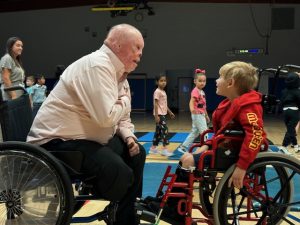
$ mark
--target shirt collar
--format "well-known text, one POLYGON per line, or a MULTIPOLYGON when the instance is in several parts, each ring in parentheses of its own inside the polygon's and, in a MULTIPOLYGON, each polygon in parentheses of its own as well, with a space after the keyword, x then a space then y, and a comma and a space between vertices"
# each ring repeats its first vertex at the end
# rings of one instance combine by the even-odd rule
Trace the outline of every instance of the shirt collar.
POLYGON ((114 66, 116 70, 117 76, 117 80, 119 80, 121 78, 125 71, 125 67, 124 65, 116 55, 109 47, 104 44, 103 44, 100 49, 100 51, 102 51, 106 53, 109 57, 111 59, 112 63, 114 66))

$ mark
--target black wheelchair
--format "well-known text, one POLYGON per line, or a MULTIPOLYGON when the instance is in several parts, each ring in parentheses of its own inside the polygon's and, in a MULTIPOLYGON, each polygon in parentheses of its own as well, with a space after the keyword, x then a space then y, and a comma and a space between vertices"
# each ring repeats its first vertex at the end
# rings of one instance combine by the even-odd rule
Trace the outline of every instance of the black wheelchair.
POLYGON ((88 223, 96 220, 103 221, 107 224, 113 224, 117 207, 117 203, 111 202, 103 211, 87 217, 75 217, 73 216, 84 204, 88 200, 98 200, 102 198, 93 193, 93 176, 80 173, 81 164, 83 157, 80 152, 54 151, 50 152, 36 145, 26 143, 26 138, 32 123, 32 114, 29 97, 25 90, 21 86, 6 89, 7 91, 12 90, 23 89, 25 94, 14 100, 4 101, 0 95, 0 121, 3 141, 0 145, 0 224, 12 224, 19 225, 40 224, 66 225, 72 223, 88 223))

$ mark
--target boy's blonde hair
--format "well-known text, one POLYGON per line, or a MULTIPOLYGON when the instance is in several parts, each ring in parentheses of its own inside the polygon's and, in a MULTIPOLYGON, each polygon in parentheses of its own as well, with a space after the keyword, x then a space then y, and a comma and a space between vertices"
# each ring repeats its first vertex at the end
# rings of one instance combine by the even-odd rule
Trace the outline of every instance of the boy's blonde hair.
POLYGON ((225 80, 232 78, 235 82, 236 87, 239 89, 240 94, 246 93, 247 92, 256 87, 258 83, 258 76, 257 71, 259 70, 250 63, 248 63, 240 61, 233 61, 222 66, 219 71, 220 76, 223 76, 225 80))

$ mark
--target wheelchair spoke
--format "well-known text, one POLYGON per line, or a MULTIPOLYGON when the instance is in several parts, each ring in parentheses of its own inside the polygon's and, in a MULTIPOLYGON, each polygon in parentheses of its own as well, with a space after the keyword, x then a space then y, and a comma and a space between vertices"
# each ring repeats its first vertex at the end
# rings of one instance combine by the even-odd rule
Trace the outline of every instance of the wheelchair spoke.
POLYGON ((282 221, 283 220, 287 223, 291 225, 295 225, 295 224, 285 217, 282 217, 282 221))
POLYGON ((255 195, 248 191, 243 187, 241 190, 241 191, 245 196, 249 196, 257 202, 262 206, 266 207, 266 203, 255 195))
POLYGON ((266 212, 263 212, 262 216, 260 218, 257 223, 257 224, 261 225, 259 224, 263 224, 263 222, 266 218, 267 214, 266 212))
POLYGON ((274 198, 273 201, 274 202, 276 202, 281 195, 282 193, 286 188, 289 183, 296 173, 294 170, 293 173, 292 173, 284 184, 283 186, 274 198))

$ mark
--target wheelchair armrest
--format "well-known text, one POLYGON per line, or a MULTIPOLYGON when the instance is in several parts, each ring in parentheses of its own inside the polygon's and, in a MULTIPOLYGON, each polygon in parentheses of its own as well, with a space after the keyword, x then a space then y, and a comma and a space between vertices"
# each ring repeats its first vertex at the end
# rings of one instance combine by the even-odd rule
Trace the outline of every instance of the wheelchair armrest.
POLYGON ((205 131, 201 133, 200 138, 200 143, 198 143, 191 145, 188 151, 188 152, 192 153, 190 152, 193 152, 193 149, 197 147, 201 147, 205 142, 206 141, 205 138, 207 134, 212 133, 213 133, 213 130, 212 129, 209 129, 205 130, 205 131))
POLYGON ((212 129, 209 129, 205 130, 205 131, 201 133, 200 139, 200 143, 202 146, 205 142, 205 140, 204 140, 206 135, 210 133, 213 133, 213 130, 212 129))

